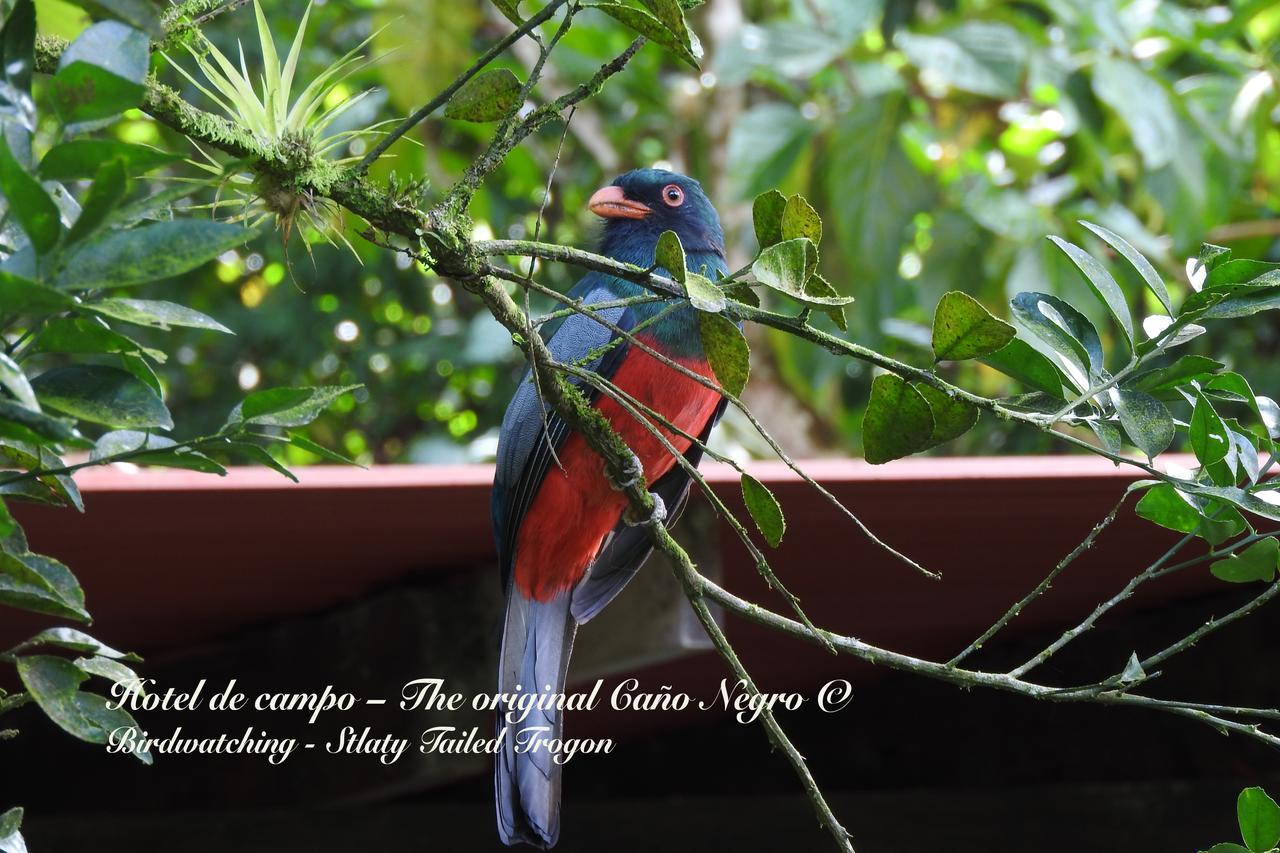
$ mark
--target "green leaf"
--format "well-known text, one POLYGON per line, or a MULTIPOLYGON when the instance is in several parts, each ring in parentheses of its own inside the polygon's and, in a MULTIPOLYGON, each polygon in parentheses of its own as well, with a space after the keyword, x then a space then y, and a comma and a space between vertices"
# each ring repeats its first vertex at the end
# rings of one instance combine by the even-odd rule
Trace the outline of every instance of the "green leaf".
MULTIPOLYGON (((1274 537, 1268 537, 1253 544, 1239 553, 1231 555, 1224 559, 1215 561, 1210 565, 1210 570, 1213 575, 1221 580, 1233 583, 1245 583, 1257 581, 1270 582, 1275 579, 1278 565, 1280 565, 1280 542, 1274 537)), ((1275 844, 1271 842, 1260 849, 1268 850, 1275 844)))
POLYGON ((642 3, 653 16, 657 19, 672 33, 678 37, 688 32, 682 8, 677 0, 641 0, 642 3))
POLYGON ((24 811, 21 807, 14 807, 0 814, 0 853, 28 853, 28 849, 20 832, 24 811))
POLYGON ((96 234, 107 221, 112 212, 116 210, 128 192, 128 180, 121 160, 113 160, 104 164, 97 170, 96 177, 87 194, 79 215, 74 223, 68 236, 68 243, 82 242, 96 234))
MULTIPOLYGON (((18 657, 17 670, 24 686, 37 704, 55 724, 79 739, 98 744, 106 743, 115 729, 137 726, 132 717, 122 709, 109 710, 105 698, 96 695, 80 692, 79 687, 89 676, 65 658, 41 655, 18 657)), ((140 752, 135 755, 146 764, 151 762, 150 753, 140 752)))
POLYGON ((1000 349, 981 357, 980 361, 1013 378, 1022 384, 1058 399, 1063 399, 1061 374, 1057 367, 1045 356, 1036 350, 1023 340, 1016 338, 1000 349))
POLYGON ((161 39, 165 34, 154 5, 146 0, 70 0, 96 17, 105 17, 114 18, 148 34, 155 39, 161 39))
POLYGON ((1085 221, 1079 223, 1087 228, 1123 256, 1138 273, 1144 282, 1170 315, 1174 314, 1170 297, 1162 278, 1147 259, 1127 241, 1105 227, 1085 221))
POLYGON ((702 275, 687 271, 684 282, 687 295, 694 308, 703 312, 717 313, 725 308, 727 301, 726 293, 714 283, 702 275))
POLYGON ((933 419, 933 430, 923 449, 943 444, 964 434, 976 424, 979 414, 978 409, 967 401, 949 396, 944 392, 924 383, 912 383, 913 388, 922 395, 929 405, 933 419))
POLYGON ((518 27, 524 22, 518 12, 520 0, 491 0, 494 6, 509 20, 518 27))
POLYGON ((246 442, 230 442, 227 446, 228 451, 239 455, 273 470, 295 483, 299 482, 297 476, 286 466, 280 462, 265 449, 259 445, 246 442))
POLYGON ((1189 497, 1168 483, 1161 483, 1150 488, 1135 507, 1136 514, 1163 527, 1183 533, 1195 533, 1200 525, 1202 516, 1189 497))
POLYGON ((17 0, 8 10, 7 16, 0 29, 0 136, 7 117, 28 134, 35 132, 35 108, 31 96, 31 88, 36 28, 35 5, 29 0, 17 0))
POLYGON ((1030 332, 1043 341, 1077 368, 1082 376, 1087 378, 1099 376, 1103 369, 1103 353, 1100 339, 1096 330, 1087 318, 1063 300, 1047 294, 1031 292, 1017 294, 1011 302, 1014 317, 1030 332))
POLYGON ((1262 788, 1251 787, 1243 790, 1237 800, 1237 815, 1242 838, 1252 853, 1265 853, 1280 844, 1280 808, 1262 788))
POLYGON ((1202 465, 1207 466, 1223 460, 1227 455, 1230 448, 1229 432, 1224 422, 1205 395, 1197 389, 1195 402, 1189 428, 1190 438, 1193 451, 1202 465))
POLYGON ((132 175, 140 175, 155 168, 182 160, 181 156, 144 145, 127 143, 112 139, 73 139, 56 145, 45 154, 39 166, 41 176, 49 180, 65 181, 92 178, 96 175, 100 167, 114 160, 120 160, 132 175))
POLYGON ((173 421, 161 398, 152 389, 128 372, 108 366, 82 364, 48 370, 32 382, 41 404, 81 419, 113 427, 155 428, 172 429, 173 421))
POLYGON ((1203 389, 1206 393, 1219 398, 1247 404, 1260 422, 1264 420, 1262 412, 1258 404, 1257 399, 1247 379, 1240 374, 1233 372, 1226 372, 1211 376, 1201 383, 1203 389))
POLYGON ((0 351, 0 385, 11 393, 20 405, 35 412, 40 412, 40 406, 30 383, 23 371, 13 359, 0 351))
POLYGON ((741 198, 752 197, 785 180, 794 165, 808 149, 815 130, 814 123, 806 119, 797 107, 787 103, 768 101, 754 106, 737 118, 730 131, 728 146, 728 168, 734 195, 741 198))
POLYGON ((290 433, 287 440, 290 445, 313 454, 328 461, 360 467, 365 467, 358 462, 323 446, 298 433, 290 433))
POLYGON ((717 381, 727 394, 736 397, 741 394, 749 378, 750 366, 750 351, 745 338, 737 325, 719 313, 698 312, 699 331, 703 349, 717 381))
POLYGON ((1181 138, 1175 110, 1168 92, 1160 81, 1130 61, 1105 56, 1094 63, 1092 79, 1093 91, 1102 102, 1112 108, 1118 118, 1128 126, 1135 145, 1147 170, 1154 170, 1166 165, 1173 160, 1181 138))
POLYGON ((1218 508, 1212 512, 1213 518, 1204 517, 1195 533, 1206 540, 1209 544, 1215 547, 1243 532, 1246 526, 1245 520, 1238 510, 1233 506, 1223 504, 1215 501, 1214 503, 1218 508))
POLYGON ((228 419, 228 426, 242 423, 286 427, 304 426, 312 421, 341 396, 363 386, 357 385, 342 386, 324 386, 300 388, 277 388, 252 393, 233 409, 228 419))
POLYGON ((641 9, 612 2, 587 4, 587 8, 595 8, 607 14, 637 33, 668 49, 678 58, 695 69, 699 68, 698 60, 694 53, 687 29, 683 32, 673 32, 657 18, 641 9))
POLYGON ((26 313, 52 314, 70 308, 75 304, 73 299, 68 295, 38 283, 8 272, 0 271, 0 313, 7 315, 26 313))
POLYGON ((930 405, 918 391, 899 377, 891 374, 881 374, 873 379, 869 401, 862 422, 863 432, 864 457, 870 464, 882 464, 918 451, 928 443, 934 432, 934 423, 930 405))
POLYGON ((18 425, 36 436, 55 441, 70 441, 77 439, 77 434, 72 423, 65 420, 34 411, 9 400, 0 399, 0 426, 7 422, 18 425))
POLYGON ((84 595, 75 577, 66 566, 51 558, 30 553, 14 554, 0 551, 0 603, 30 611, 87 622, 90 617, 84 609, 84 595))
POLYGON ((960 291, 952 291, 943 295, 936 308, 933 321, 932 344, 936 361, 969 359, 989 355, 1003 348, 1015 338, 1016 331, 1013 326, 995 317, 974 298, 960 291))
POLYGON ((1124 332, 1130 349, 1136 346, 1136 338, 1132 316, 1129 311, 1125 296, 1112 276, 1102 264, 1078 246, 1054 236, 1048 238, 1064 252, 1084 275, 1092 290, 1108 309, 1124 332))
POLYGON ((84 673, 91 676, 95 675, 109 680, 125 689, 131 689, 140 695, 147 695, 142 681, 134 670, 124 664, 106 657, 93 656, 74 659, 73 664, 84 673))
POLYGON ((520 106, 519 102, 522 83, 509 69, 495 69, 478 74, 461 87, 453 96, 445 107, 445 118, 475 122, 488 122, 501 120, 520 106))
POLYGON ((1139 374, 1126 384, 1136 389, 1150 393, 1170 390, 1188 384, 1192 381, 1203 382, 1211 375, 1226 366, 1222 363, 1199 355, 1187 355, 1181 357, 1172 365, 1139 374))
POLYGON ((164 330, 177 326, 209 330, 230 334, 234 334, 231 330, 204 314, 181 305, 165 301, 122 298, 111 298, 85 303, 82 307, 86 310, 122 321, 164 330))
POLYGON ((37 352, 77 353, 123 353, 146 356, 161 364, 167 359, 162 351, 145 347, 137 342, 109 328, 100 320, 75 317, 62 317, 47 321, 38 339, 37 352))
POLYGON ((1215 844, 1213 847, 1202 853, 1250 853, 1249 849, 1241 845, 1229 842, 1215 844))
MULTIPOLYGON (((815 272, 805 286, 805 296, 814 299, 828 301, 842 300, 841 294, 821 275, 815 272)), ((842 331, 847 331, 848 327, 843 305, 837 305, 822 310, 842 331)), ((854 301, 851 296, 849 301, 854 301)))
POLYGON ((816 246, 820 245, 823 232, 822 220, 816 211, 803 196, 797 194, 792 196, 786 201, 781 218, 781 233, 783 241, 798 238, 807 238, 816 246))
POLYGON ((91 461, 99 461, 142 450, 152 451, 130 456, 128 461, 142 465, 177 468, 215 474, 222 476, 227 473, 225 468, 204 454, 184 447, 179 447, 171 438, 134 430, 117 430, 106 433, 99 438, 90 454, 91 461))
POLYGON ((65 627, 57 627, 43 630, 20 645, 22 649, 44 646, 55 646, 84 654, 91 654, 107 658, 137 660, 137 656, 119 651, 102 643, 91 636, 77 629, 65 627))
POLYGON ((194 269, 227 250, 238 246, 257 235, 255 231, 242 226, 199 219, 180 219, 147 224, 129 230, 109 232, 81 246, 70 254, 56 282, 59 287, 79 289, 130 286, 173 277, 194 269))
POLYGON ((1144 392, 1128 388, 1114 389, 1112 396, 1121 424, 1132 442, 1151 460, 1168 448, 1175 436, 1175 424, 1167 408, 1160 402, 1144 392))
POLYGON ((13 155, 4 134, 0 133, 0 194, 7 199, 10 213, 26 235, 38 254, 46 254, 55 246, 62 232, 61 218, 57 206, 37 180, 27 172, 13 155))
POLYGON ((1012 99, 1018 95, 1021 70, 1026 60, 1026 47, 1019 33, 1007 25, 983 21, 972 21, 933 36, 899 30, 894 43, 906 56, 909 62, 951 88, 995 98, 1012 99))
POLYGON ((61 67, 51 82, 50 89, 52 100, 59 117, 65 125, 76 126, 111 118, 140 104, 145 90, 141 84, 127 80, 95 64, 77 61, 61 67))
POLYGON ((755 478, 744 473, 741 478, 741 486, 744 502, 758 529, 772 547, 778 547, 785 533, 786 526, 785 519, 780 506, 772 492, 755 478))
POLYGON ((816 247, 808 238, 794 238, 765 248, 752 265, 752 272, 759 282, 804 304, 822 307, 841 306, 853 303, 853 297, 820 297, 807 292, 807 284, 816 271, 818 257, 816 247))
POLYGON ((655 262, 656 266, 665 270, 669 277, 681 283, 685 283, 686 269, 686 261, 684 252, 678 236, 673 231, 667 230, 660 233, 655 250, 655 262))
POLYGON ((1202 243, 1197 256, 1196 268, 1211 272, 1219 265, 1231 260, 1232 252, 1229 248, 1209 243, 1202 243))
POLYGON ((776 189, 772 189, 759 195, 754 199, 752 212, 755 235, 760 248, 764 249, 784 240, 782 230, 782 220, 787 203, 786 197, 776 189))
POLYGON ((1204 290, 1217 290, 1237 285, 1262 283, 1269 286, 1277 283, 1275 274, 1280 271, 1280 264, 1247 259, 1227 260, 1212 265, 1203 283, 1204 290))

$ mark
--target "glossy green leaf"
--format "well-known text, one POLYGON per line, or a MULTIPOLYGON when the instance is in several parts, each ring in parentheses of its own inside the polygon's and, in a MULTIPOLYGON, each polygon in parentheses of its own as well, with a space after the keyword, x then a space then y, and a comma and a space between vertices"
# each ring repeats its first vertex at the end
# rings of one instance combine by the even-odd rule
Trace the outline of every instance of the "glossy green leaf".
POLYGON ((1013 378, 1024 385, 1058 399, 1063 399, 1061 372, 1049 359, 1022 340, 1015 338, 1003 347, 995 351, 980 357, 980 361, 1013 378))
MULTIPOLYGON (((1275 579, 1280 560, 1280 542, 1274 537, 1268 537, 1254 543, 1242 551, 1211 563, 1210 570, 1215 577, 1231 583, 1246 583, 1258 581, 1270 582, 1275 579)), ((1267 850, 1274 844, 1269 844, 1260 849, 1267 850)))
POLYGON ((83 308, 94 313, 135 324, 165 330, 175 326, 209 330, 233 335, 232 331, 205 314, 175 303, 165 301, 122 298, 108 298, 85 303, 83 308))
POLYGON ((1104 56, 1093 65, 1092 84, 1094 92, 1101 101, 1112 109, 1117 117, 1127 125, 1146 169, 1152 170, 1160 168, 1174 159, 1181 138, 1175 109, 1168 91, 1154 75, 1149 74, 1136 64, 1126 59, 1104 56))
POLYGON ((967 401, 949 396, 944 392, 924 383, 912 383, 912 387, 921 394, 929 405, 933 420, 933 430, 925 446, 932 447, 948 442, 967 432, 976 424, 979 414, 978 409, 967 401))
MULTIPOLYGON (((821 274, 815 273, 805 285, 805 293, 808 298, 830 301, 842 300, 842 295, 821 274)), ((843 305, 836 305, 832 307, 821 309, 842 331, 847 331, 848 326, 843 305)), ((851 296, 849 301, 853 301, 851 296)))
POLYGON ((820 245, 823 233, 823 227, 821 219, 816 211, 803 196, 796 194, 787 199, 784 206, 781 221, 781 236, 783 240, 807 238, 816 246, 820 245))
POLYGON ((882 464, 918 451, 927 445, 934 432, 934 422, 929 404, 920 392, 895 375, 882 373, 873 380, 869 400, 862 422, 864 457, 870 464, 882 464))
POLYGON ((520 0, 491 0, 494 6, 509 20, 514 24, 518 26, 522 24, 523 20, 519 14, 518 9, 520 0))
POLYGON ((1144 282, 1170 315, 1174 314, 1170 297, 1163 279, 1146 258, 1126 240, 1105 227, 1082 220, 1081 225, 1087 228, 1123 256, 1137 272, 1144 282))
POLYGON ((1225 423, 1204 394, 1198 391, 1189 427, 1190 440, 1193 451, 1202 465, 1211 465, 1224 459, 1227 455, 1230 445, 1229 434, 1225 423))
POLYGON ((126 80, 95 64, 78 61, 61 68, 54 77, 50 89, 52 101, 59 116, 65 125, 77 125, 111 118, 140 104, 145 90, 141 84, 126 80))
POLYGON ((253 392, 234 408, 228 418, 229 425, 242 423, 286 427, 304 426, 312 421, 341 396, 363 386, 357 385, 341 386, 323 386, 300 388, 279 388, 253 392))
POLYGON ((290 445, 313 454, 327 461, 359 467, 364 467, 357 461, 327 448, 298 433, 289 433, 287 440, 290 445))
POLYGON ((1160 483, 1150 488, 1134 508, 1138 515, 1163 527, 1183 533, 1195 533, 1200 526, 1202 515, 1189 497, 1168 483, 1160 483))
POLYGON ((668 49, 678 58, 696 70, 699 66, 687 29, 683 32, 674 32, 655 17, 644 10, 614 2, 588 4, 587 8, 596 8, 623 24, 635 32, 668 49))
POLYGON ((1186 355, 1179 358, 1174 364, 1142 373, 1135 377, 1127 384, 1136 389, 1150 393, 1170 390, 1187 384, 1192 381, 1202 382, 1226 366, 1221 362, 1198 355, 1186 355))
POLYGON ((0 385, 11 393, 18 403, 26 408, 36 412, 40 412, 40 407, 30 383, 20 366, 7 354, 0 352, 0 385))
POLYGON ((102 166, 114 160, 120 160, 129 174, 139 175, 161 166, 181 161, 181 156, 144 145, 121 142, 113 139, 91 139, 81 138, 60 143, 49 150, 40 162, 39 171, 44 179, 64 181, 93 178, 102 166))
POLYGON ((685 288, 689 299, 694 308, 700 311, 715 313, 723 310, 728 302, 724 291, 708 279, 698 273, 688 272, 685 277, 685 288))
POLYGON ((71 253, 56 281, 58 287, 79 289, 130 286, 173 277, 197 268, 227 250, 239 246, 256 235, 253 230, 237 225, 199 219, 181 219, 147 224, 124 231, 112 231, 82 245, 71 253))
MULTIPOLYGON (((61 728, 79 739, 98 744, 106 743, 114 730, 137 726, 131 715, 121 709, 111 710, 102 696, 80 692, 80 685, 90 677, 66 658, 40 655, 18 657, 17 670, 24 686, 44 713, 61 728)), ((151 763, 150 753, 140 752, 134 754, 145 763, 151 763)))
POLYGON ((1251 787, 1243 790, 1237 799, 1237 816, 1242 838, 1252 853, 1265 853, 1280 844, 1280 808, 1262 788, 1251 787))
POLYGON ((226 448, 227 451, 255 463, 268 467, 295 483, 299 482, 298 477, 286 466, 279 461, 260 445, 247 442, 229 442, 226 448))
POLYGON ((1131 350, 1136 344, 1136 337, 1134 325, 1125 296, 1108 270, 1098 261, 1078 246, 1054 236, 1048 238, 1065 253, 1082 273, 1093 291, 1108 309, 1125 334, 1131 350))
POLYGON ((84 594, 75 577, 66 566, 51 558, 30 553, 14 554, 0 551, 0 603, 21 609, 81 621, 89 621, 89 615, 84 609, 84 594))
POLYGON ((795 238, 778 243, 763 250, 752 266, 752 272, 760 283, 805 304, 822 307, 847 305, 853 301, 853 297, 823 297, 812 295, 806 291, 806 285, 816 270, 818 259, 816 247, 808 238, 795 238))
POLYGON ((116 19, 146 33, 155 39, 162 38, 164 34, 155 5, 145 0, 70 0, 98 18, 106 17, 116 19))
POLYGON ((77 629, 66 627, 57 627, 43 630, 20 645, 24 649, 45 646, 54 646, 84 654, 91 654, 102 657, 118 659, 138 660, 137 656, 119 651, 102 643, 93 637, 77 629))
POLYGON ((95 235, 107 222, 111 214, 118 208, 128 192, 129 183, 121 160, 113 160, 104 164, 97 170, 95 179, 86 195, 79 215, 76 219, 68 235, 68 244, 81 242, 95 235))
POLYGON ((755 478, 744 473, 741 478, 741 486, 744 502, 758 529, 772 547, 778 547, 785 533, 786 527, 785 519, 780 506, 772 492, 755 478))
POLYGON ((719 313, 698 312, 699 331, 703 349, 717 381, 727 394, 736 397, 741 394, 748 380, 750 371, 750 351, 745 338, 737 325, 719 313))
POLYGON ((31 96, 31 87, 36 29, 36 18, 34 4, 29 0, 17 0, 7 10, 7 16, 0 28, 0 126, 6 117, 28 133, 35 132, 35 108, 31 96))
POLYGON ((41 403, 48 407, 84 420, 115 427, 151 428, 172 429, 173 421, 162 400, 152 389, 126 371, 103 365, 80 364, 49 370, 37 377, 32 384, 41 403))
POLYGON ((1017 295, 1011 302, 1014 317, 1029 331, 1067 359, 1086 377, 1098 377, 1103 369, 1103 354, 1101 341, 1096 330, 1087 318, 1063 300, 1048 294, 1025 292, 1017 295))
POLYGON ((495 69, 478 74, 461 87, 453 96, 445 107, 444 114, 446 118, 476 122, 488 122, 501 120, 520 106, 521 81, 508 69, 495 69))
POLYGON ((682 9, 678 0, 641 0, 642 5, 671 32, 678 37, 687 32, 687 26, 682 9))
POLYGON ((1153 459, 1170 446, 1175 436, 1175 424, 1167 408, 1153 397, 1137 389, 1119 388, 1113 391, 1112 396, 1121 424, 1131 440, 1149 459, 1153 459))
POLYGON ((75 439, 77 434, 72 423, 66 420, 31 410, 15 402, 0 398, 0 426, 7 422, 18 425, 38 437, 55 441, 69 441, 75 439))
POLYGON ((22 807, 14 807, 0 814, 0 853, 29 853, 20 831, 24 813, 22 807))
POLYGON ((943 295, 935 309, 932 332, 932 344, 936 361, 969 359, 989 355, 1003 348, 1015 338, 1016 331, 1013 326, 995 317, 976 299, 961 291, 952 291, 943 295))
POLYGON ((39 254, 45 254, 55 246, 62 232, 61 218, 57 207, 36 178, 27 172, 13 155, 3 134, 0 134, 0 195, 7 200, 10 214, 15 219, 39 254))
POLYGON ((132 690, 140 695, 147 695, 142 681, 134 670, 117 660, 99 656, 81 657, 74 660, 73 664, 85 674, 104 678, 118 685, 127 690, 132 690))
MULTIPOLYGON (((660 234, 656 245, 654 261, 657 267, 665 270, 669 277, 683 284, 686 279, 686 261, 684 251, 678 236, 673 231, 667 230, 660 234)), ((691 292, 690 299, 694 298, 691 292)))
POLYGON ((68 309, 74 305, 74 300, 66 294, 25 278, 0 270, 0 312, 8 316, 27 313, 51 314, 68 309))
POLYGON ((759 247, 763 249, 783 241, 782 219, 787 203, 786 197, 775 188, 756 196, 752 208, 754 230, 759 247))
POLYGON ((163 351, 147 347, 109 328, 96 318, 60 317, 47 321, 38 339, 37 350, 41 352, 72 353, 123 353, 146 356, 162 364, 167 359, 163 351))
POLYGON ((1249 849, 1242 845, 1230 842, 1224 842, 1215 845, 1202 853, 1250 853, 1249 849))

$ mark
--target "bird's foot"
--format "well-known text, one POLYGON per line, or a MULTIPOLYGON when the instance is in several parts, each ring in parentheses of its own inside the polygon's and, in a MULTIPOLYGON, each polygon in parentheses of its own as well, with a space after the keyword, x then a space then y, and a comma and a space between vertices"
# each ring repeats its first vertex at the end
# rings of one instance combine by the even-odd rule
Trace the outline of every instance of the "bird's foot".
POLYGON ((638 520, 634 518, 630 508, 624 513, 623 518, 624 523, 631 527, 658 525, 666 521, 668 513, 663 500, 657 493, 649 492, 655 504, 648 518, 638 520))
POLYGON ((606 478, 614 491, 624 491, 638 484, 643 476, 644 472, 643 464, 635 453, 631 453, 629 461, 623 466, 621 473, 627 479, 617 485, 609 475, 606 463, 606 478))

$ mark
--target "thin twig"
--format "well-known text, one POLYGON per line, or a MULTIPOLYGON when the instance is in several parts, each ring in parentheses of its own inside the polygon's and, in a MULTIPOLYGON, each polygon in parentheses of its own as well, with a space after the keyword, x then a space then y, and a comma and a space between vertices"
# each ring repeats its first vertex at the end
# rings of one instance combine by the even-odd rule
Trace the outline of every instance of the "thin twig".
POLYGON ((552 17, 568 0, 552 0, 546 6, 492 46, 470 67, 430 101, 407 118, 370 150, 354 169, 355 174, 363 174, 386 150, 406 133, 450 100, 455 93, 513 43, 552 17))
POLYGON ((990 627, 958 654, 950 660, 948 665, 954 666, 982 647, 1017 616, 1034 600, 1044 593, 1058 576, 1076 559, 1091 547, 1102 531, 1114 521, 1128 496, 1127 491, 1111 510, 1067 556, 1063 558, 1033 590, 1012 606, 994 623, 990 627))

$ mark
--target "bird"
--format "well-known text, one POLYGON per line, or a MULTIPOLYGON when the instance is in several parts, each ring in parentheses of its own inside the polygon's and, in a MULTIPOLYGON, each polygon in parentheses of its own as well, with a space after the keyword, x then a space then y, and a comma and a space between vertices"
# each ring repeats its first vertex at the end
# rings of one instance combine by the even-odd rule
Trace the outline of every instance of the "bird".
MULTIPOLYGON (((652 552, 648 531, 625 516, 628 500, 607 479, 601 458, 542 401, 532 372, 527 371, 505 412, 499 438, 492 502, 492 517, 506 602, 498 670, 498 740, 494 776, 498 834, 504 843, 550 848, 560 836, 561 766, 546 749, 521 750, 520 741, 535 731, 558 742, 563 728, 562 711, 534 709, 521 721, 513 711, 535 694, 562 693, 576 628, 598 614, 624 587, 652 552)), ((619 329, 631 331, 638 345, 624 340, 598 355, 619 334, 583 313, 573 313, 543 334, 556 361, 573 362, 595 356, 587 366, 699 442, 652 422, 693 467, 700 461, 703 445, 726 408, 701 343, 697 311, 689 302, 654 301, 599 309, 598 314, 619 329), (709 388, 645 351, 645 346, 712 382, 709 388)), ((644 268, 654 267, 658 237, 667 230, 679 236, 688 269, 714 279, 726 274, 723 232, 717 212, 697 180, 668 170, 648 168, 626 172, 590 196, 587 209, 604 221, 598 251, 609 258, 644 268)), ((580 389, 634 452, 633 469, 642 472, 656 503, 652 523, 673 524, 688 497, 691 478, 668 449, 614 399, 578 382, 580 389)), ((635 283, 593 270, 582 277, 566 296, 587 306, 648 293, 635 283)))

